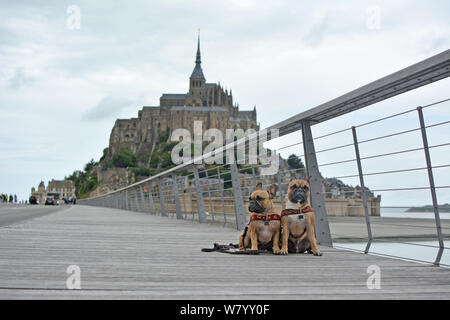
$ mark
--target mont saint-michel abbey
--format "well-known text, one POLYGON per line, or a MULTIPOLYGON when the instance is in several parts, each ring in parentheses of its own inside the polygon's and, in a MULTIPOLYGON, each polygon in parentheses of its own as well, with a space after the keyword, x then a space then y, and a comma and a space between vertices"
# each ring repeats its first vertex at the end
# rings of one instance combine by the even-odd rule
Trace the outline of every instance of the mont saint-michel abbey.
POLYGON ((203 132, 210 128, 217 128, 225 134, 226 129, 240 129, 246 130, 250 128, 260 130, 257 122, 256 107, 249 111, 240 111, 238 105, 233 102, 232 91, 225 90, 219 83, 207 83, 201 65, 200 38, 198 38, 197 50, 194 70, 189 78, 189 91, 185 93, 164 93, 160 98, 160 106, 145 106, 138 113, 138 118, 116 120, 110 136, 109 155, 113 154, 120 148, 127 148, 136 153, 151 153, 155 143, 161 134, 172 131, 178 128, 184 128, 193 133, 194 121, 202 121, 203 132))

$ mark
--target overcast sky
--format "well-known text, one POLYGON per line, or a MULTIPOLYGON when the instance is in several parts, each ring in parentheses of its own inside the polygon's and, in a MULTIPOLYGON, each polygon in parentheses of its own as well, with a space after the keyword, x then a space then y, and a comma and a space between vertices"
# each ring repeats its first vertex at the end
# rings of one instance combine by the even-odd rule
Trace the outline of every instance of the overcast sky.
MULTIPOLYGON (((263 128, 450 48, 450 3, 444 0, 424 1, 401 0, 379 1, 270 1, 254 0, 214 1, 2 1, 0 8, 0 192, 17 193, 20 199, 27 199, 32 186, 37 186, 41 180, 61 179, 75 170, 80 169, 92 158, 98 160, 109 141, 109 135, 116 118, 136 117, 143 105, 158 105, 161 93, 185 93, 188 89, 188 78, 194 67, 197 31, 201 28, 201 46, 203 71, 208 82, 219 82, 233 91, 234 100, 239 103, 241 110, 257 108, 258 120, 263 128), (71 4, 80 8, 80 28, 70 28, 66 25, 72 14, 66 11, 71 4)), ((450 81, 446 79, 359 111, 313 127, 315 135, 349 127, 374 118, 444 99, 449 97, 450 81)), ((367 186, 376 189, 427 184, 426 172, 411 175, 368 178, 367 186)), ((413 193, 383 193, 384 205, 405 205, 430 203, 427 191, 413 193)), ((417 126, 417 117, 408 117, 360 134, 373 137, 388 131, 417 126)), ((380 152, 388 147, 407 148, 406 142, 420 143, 418 137, 374 145, 360 151, 368 155, 380 152)), ((450 103, 426 111, 427 122, 439 122, 450 118, 450 103)), ((357 170, 353 167, 328 167, 322 171, 327 176, 340 176, 357 170)), ((367 172, 393 169, 392 159, 365 165, 367 172)), ((398 157, 399 165, 423 166, 423 153, 405 159, 398 157)), ((448 164, 449 147, 433 153, 433 164, 448 164)), ((319 162, 325 163, 352 154, 343 152, 319 155, 319 162)), ((437 184, 449 185, 450 171, 447 167, 436 173, 437 184)), ((433 140, 449 142, 449 129, 445 126, 434 133, 433 140)), ((446 189, 439 191, 439 202, 450 202, 450 192, 446 189)), ((283 140, 284 144, 299 141, 301 134, 297 133, 283 140)), ((348 139, 336 137, 315 149, 348 139)), ((301 147, 297 146, 284 152, 302 154, 301 147)), ((357 185, 357 180, 344 180, 357 185)))

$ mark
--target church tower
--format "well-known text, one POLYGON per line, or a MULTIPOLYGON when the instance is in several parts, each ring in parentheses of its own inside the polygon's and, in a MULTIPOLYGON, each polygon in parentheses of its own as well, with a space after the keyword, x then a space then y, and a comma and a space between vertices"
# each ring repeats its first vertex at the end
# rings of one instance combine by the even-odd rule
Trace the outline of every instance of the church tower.
POLYGON ((198 43, 196 56, 195 65, 194 69, 189 79, 190 79, 189 91, 189 95, 191 99, 190 103, 191 105, 202 106, 203 102, 205 87, 205 82, 206 82, 201 66, 200 40, 200 34, 198 34, 198 43))

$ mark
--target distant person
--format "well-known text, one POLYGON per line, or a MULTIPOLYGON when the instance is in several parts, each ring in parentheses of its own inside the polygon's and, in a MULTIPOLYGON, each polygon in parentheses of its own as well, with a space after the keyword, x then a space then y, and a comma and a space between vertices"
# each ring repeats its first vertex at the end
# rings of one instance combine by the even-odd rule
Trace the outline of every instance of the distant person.
POLYGON ((17 196, 15 193, 14 198, 14 203, 17 203, 17 196))

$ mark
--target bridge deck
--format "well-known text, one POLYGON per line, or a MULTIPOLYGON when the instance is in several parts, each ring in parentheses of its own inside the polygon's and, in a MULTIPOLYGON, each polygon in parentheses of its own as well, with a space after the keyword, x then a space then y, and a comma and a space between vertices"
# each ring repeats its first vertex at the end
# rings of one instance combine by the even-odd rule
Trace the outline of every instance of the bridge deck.
POLYGON ((239 232, 218 226, 204 225, 162 217, 112 209, 75 206, 27 221, 0 228, 0 299, 30 299, 82 299, 128 299, 233 299, 318 299, 322 298, 331 299, 450 299, 450 270, 416 263, 321 247, 324 254, 321 258, 308 255, 275 256, 268 254, 253 256, 200 252, 201 247, 210 247, 213 242, 228 243, 237 241, 239 232), (81 290, 66 290, 67 270, 68 265, 78 265, 81 269, 81 290), (369 290, 366 285, 367 275, 366 270, 369 265, 378 265, 381 269, 381 290, 369 290))

